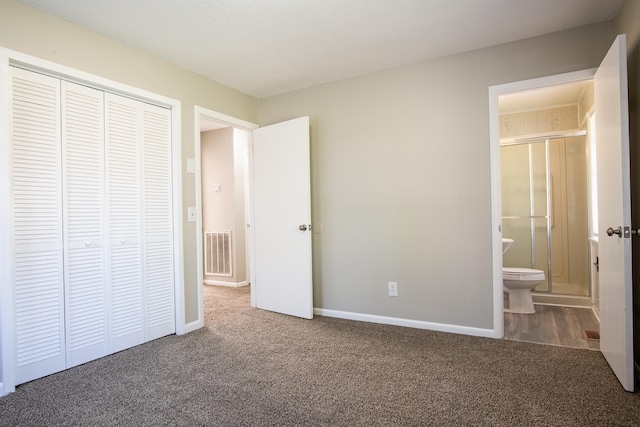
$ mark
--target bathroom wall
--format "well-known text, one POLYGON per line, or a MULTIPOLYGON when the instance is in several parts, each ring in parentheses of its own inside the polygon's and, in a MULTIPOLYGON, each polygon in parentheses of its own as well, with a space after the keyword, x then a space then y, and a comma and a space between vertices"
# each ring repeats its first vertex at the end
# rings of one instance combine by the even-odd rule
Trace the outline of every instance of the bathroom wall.
POLYGON ((492 235, 488 88, 493 85, 597 67, 614 39, 613 22, 608 22, 542 36, 335 82, 316 87, 260 99, 260 121, 264 125, 306 115, 311 119, 312 220, 323 225, 322 231, 314 235, 314 306, 318 308, 488 329, 493 329, 493 278, 491 249, 492 235), (398 281, 399 297, 389 298, 387 290, 387 281, 398 281))
POLYGON ((580 99, 579 104, 579 109, 578 114, 580 126, 580 129, 587 129, 587 120, 594 106, 594 81, 589 81, 580 99))
MULTIPOLYGON (((246 147, 246 143, 242 141, 235 142, 235 129, 230 127, 201 133, 201 162, 203 222, 203 233, 209 231, 213 232, 232 231, 232 261, 232 276, 204 275, 205 283, 223 282, 231 285, 246 284, 245 226, 244 189, 244 155, 243 151, 246 147)), ((205 252, 203 248, 203 257, 205 252)))
POLYGON ((579 128, 579 104, 560 106, 536 109, 536 110, 504 114, 500 114, 500 139, 520 136, 530 135, 567 130, 574 130, 579 128))
POLYGON ((587 178, 586 137, 575 137, 554 139, 550 141, 550 171, 552 179, 552 213, 551 244, 553 293, 585 296, 589 296, 589 283, 588 276, 589 260, 587 178))

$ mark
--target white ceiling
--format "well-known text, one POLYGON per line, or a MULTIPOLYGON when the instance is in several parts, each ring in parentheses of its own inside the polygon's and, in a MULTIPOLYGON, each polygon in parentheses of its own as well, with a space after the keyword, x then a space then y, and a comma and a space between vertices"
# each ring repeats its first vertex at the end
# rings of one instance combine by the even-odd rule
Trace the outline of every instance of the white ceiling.
POLYGON ((615 18, 621 0, 63 0, 20 0, 25 3, 196 72, 228 86, 259 98, 390 68, 615 18))

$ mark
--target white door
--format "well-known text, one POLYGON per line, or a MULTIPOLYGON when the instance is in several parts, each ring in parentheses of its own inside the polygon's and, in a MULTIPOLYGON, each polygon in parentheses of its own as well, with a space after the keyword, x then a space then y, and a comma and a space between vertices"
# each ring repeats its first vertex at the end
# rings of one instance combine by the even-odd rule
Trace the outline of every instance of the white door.
POLYGON ((625 389, 629 391, 634 391, 632 309, 631 253, 630 233, 627 231, 631 225, 630 204, 630 178, 627 88, 626 37, 622 35, 617 38, 604 59, 595 76, 597 181, 598 181, 599 248, 600 266, 599 280, 600 286, 600 333, 601 337, 600 346, 603 354, 625 389), (609 236, 606 230, 610 228, 618 233, 609 236))
POLYGON ((108 354, 106 293, 105 288, 105 242, 106 226, 104 218, 104 92, 62 80, 62 157, 64 250, 66 342, 67 346, 67 367, 75 366, 108 354))
POLYGON ((312 289, 310 179, 309 117, 302 117, 297 119, 257 129, 253 132, 253 220, 252 229, 254 241, 254 286, 256 307, 267 310, 309 319, 313 318, 312 289))
POLYGON ((144 342, 144 317, 142 259, 142 207, 141 182, 142 148, 140 143, 141 121, 138 101, 108 93, 105 97, 106 190, 108 209, 110 244, 109 276, 110 280, 110 351, 115 352, 140 344, 144 342))
POLYGON ((12 270, 6 284, 13 284, 14 336, 15 347, 2 349, 6 353, 13 351, 11 359, 15 361, 15 385, 62 370, 66 367, 64 308, 64 282, 62 202, 60 124, 60 81, 50 77, 11 67, 11 89, 10 110, 11 124, 10 150, 11 162, 9 199, 11 216, 12 270))
POLYGON ((171 159, 171 111, 166 108, 139 102, 141 113, 142 172, 143 240, 143 262, 145 329, 145 341, 149 341, 175 332, 173 240, 172 172, 171 159))

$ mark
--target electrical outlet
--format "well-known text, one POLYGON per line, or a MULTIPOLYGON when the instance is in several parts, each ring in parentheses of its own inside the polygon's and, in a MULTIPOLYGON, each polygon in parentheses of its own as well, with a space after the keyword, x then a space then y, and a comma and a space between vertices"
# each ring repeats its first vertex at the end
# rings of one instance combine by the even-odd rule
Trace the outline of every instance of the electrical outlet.
POLYGON ((398 286, 397 282, 388 282, 388 292, 390 297, 397 297, 398 295, 398 286))

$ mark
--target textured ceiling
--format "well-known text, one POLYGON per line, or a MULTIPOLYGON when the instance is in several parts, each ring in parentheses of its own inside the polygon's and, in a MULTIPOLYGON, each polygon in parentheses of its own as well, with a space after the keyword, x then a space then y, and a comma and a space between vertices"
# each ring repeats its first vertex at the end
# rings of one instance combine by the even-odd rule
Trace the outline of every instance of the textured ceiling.
POLYGON ((196 72, 228 86, 259 98, 381 70, 615 18, 621 0, 63 0, 20 0, 25 3, 196 72))

